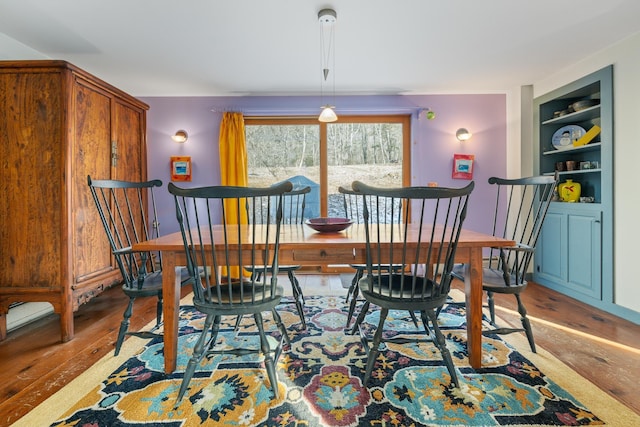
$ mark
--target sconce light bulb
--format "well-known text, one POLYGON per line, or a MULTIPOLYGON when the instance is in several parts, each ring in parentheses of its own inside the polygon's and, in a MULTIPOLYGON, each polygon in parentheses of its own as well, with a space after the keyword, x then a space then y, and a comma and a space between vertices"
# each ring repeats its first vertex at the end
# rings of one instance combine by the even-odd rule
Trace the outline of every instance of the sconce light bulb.
POLYGON ((471 138, 472 135, 467 129, 463 128, 459 128, 456 132, 456 137, 458 140, 462 142, 467 141, 471 138))
POLYGON ((174 142, 182 143, 186 142, 188 138, 188 133, 184 130, 179 130, 171 137, 174 142))

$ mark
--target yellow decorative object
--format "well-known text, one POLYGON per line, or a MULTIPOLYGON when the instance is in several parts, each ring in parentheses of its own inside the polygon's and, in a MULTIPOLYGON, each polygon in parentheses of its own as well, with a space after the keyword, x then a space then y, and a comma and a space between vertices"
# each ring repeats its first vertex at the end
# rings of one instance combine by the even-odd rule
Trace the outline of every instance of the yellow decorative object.
POLYGON ((595 125, 581 137, 577 140, 573 142, 573 146, 576 147, 588 144, 594 138, 599 134, 601 129, 599 126, 595 125))
POLYGON ((558 185, 558 193, 561 200, 565 202, 576 202, 579 200, 581 192, 581 183, 575 182, 571 179, 567 179, 566 181, 558 185))

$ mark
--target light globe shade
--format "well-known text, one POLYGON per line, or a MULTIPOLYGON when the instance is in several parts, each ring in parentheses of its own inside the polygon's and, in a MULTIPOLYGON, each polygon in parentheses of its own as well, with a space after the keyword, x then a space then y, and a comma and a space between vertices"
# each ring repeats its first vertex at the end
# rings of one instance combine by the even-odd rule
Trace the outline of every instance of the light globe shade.
POLYGON ((472 135, 466 128, 461 128, 456 131, 456 137, 460 142, 466 141, 470 139, 472 135))
POLYGON ((178 143, 182 143, 186 142, 188 138, 188 133, 184 130, 177 130, 175 134, 171 136, 171 137, 173 141, 178 143))
POLYGON ((334 122, 338 120, 338 118, 335 112, 331 106, 327 105, 327 106, 322 107, 322 110, 318 119, 321 122, 334 122))

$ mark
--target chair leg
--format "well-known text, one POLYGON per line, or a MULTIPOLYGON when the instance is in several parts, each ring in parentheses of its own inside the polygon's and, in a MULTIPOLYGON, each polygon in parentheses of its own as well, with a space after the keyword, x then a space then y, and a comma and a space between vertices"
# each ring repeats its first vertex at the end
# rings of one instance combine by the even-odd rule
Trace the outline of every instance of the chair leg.
POLYGON ((242 321, 243 316, 241 315, 237 315, 236 318, 236 322, 234 326, 234 332, 236 332, 237 333, 239 331, 240 325, 242 321))
POLYGON ((217 316, 211 326, 211 336, 209 340, 208 350, 212 350, 215 345, 220 328, 221 318, 221 316, 217 316))
POLYGON ((288 271, 288 276, 290 280, 292 287, 293 294, 297 310, 302 324, 302 328, 306 330, 306 322, 304 308, 304 297, 298 281, 293 271, 288 271))
POLYGON ((209 330, 215 328, 214 324, 219 325, 221 318, 220 316, 207 315, 203 328, 203 330, 194 348, 192 356, 189 361, 186 369, 183 378, 174 407, 177 408, 181 401, 195 372, 197 366, 202 359, 205 353, 206 338, 209 330))
POLYGON ((409 311, 410 317, 411 317, 415 327, 418 329, 418 322, 414 312, 413 311, 409 311))
POLYGON ((445 338, 437 324, 437 317, 434 310, 430 310, 426 311, 422 311, 421 316, 426 333, 429 333, 428 320, 430 320, 436 338, 434 342, 437 347, 440 351, 452 381, 455 386, 459 388, 459 384, 455 368, 450 352, 447 347, 445 338))
POLYGON ((163 303, 162 292, 158 293, 158 298, 156 306, 156 326, 159 326, 161 322, 162 318, 163 303))
POLYGON ((286 346, 290 347, 291 343, 290 338, 288 334, 288 332, 282 321, 280 316, 277 311, 273 308, 272 313, 277 326, 281 333, 282 337, 284 340, 286 346))
POLYGON ((354 314, 356 305, 357 303, 357 297, 354 293, 354 295, 351 300, 347 317, 346 326, 348 328, 350 324, 354 314))
POLYGON ((363 321, 365 316, 368 311, 370 305, 369 301, 366 301, 363 305, 363 306, 352 328, 351 333, 351 334, 355 334, 359 327, 359 326, 363 321))
POLYGON ((356 288, 358 285, 358 283, 361 278, 363 274, 363 270, 362 270, 358 268, 355 273, 350 286, 347 292, 345 299, 345 304, 349 302, 349 297, 355 292, 357 292, 356 288))
POLYGON ((274 398, 277 399, 279 395, 277 378, 274 360, 271 354, 270 346, 264 331, 263 320, 261 313, 255 313, 254 318, 259 332, 261 349, 264 356, 264 361, 274 398))
POLYGON ((517 300, 518 310, 521 316, 521 322, 525 331, 531 349, 533 353, 536 353, 536 349, 534 340, 533 333, 530 322, 527 316, 527 312, 525 307, 521 300, 520 295, 516 294, 515 296, 517 300))
POLYGON ((118 356, 129 326, 132 313, 133 306, 135 298, 131 297, 130 296, 128 304, 123 314, 123 319, 121 322, 117 339, 115 349, 115 356, 118 356))
POLYGON ((363 381, 363 385, 366 386, 371 376, 377 357, 379 353, 379 347, 382 339, 382 335, 385 321, 387 317, 389 309, 385 308, 381 308, 380 313, 380 320, 372 341, 371 347, 367 348, 366 342, 364 342, 365 338, 363 336, 363 344, 366 350, 367 354, 367 362, 364 380, 363 381))
POLYGON ((301 299, 301 300, 304 304, 304 296, 298 280, 293 270, 292 270, 288 272, 288 275, 294 289, 294 292, 297 292, 297 294, 301 299))
POLYGON ((488 306, 490 313, 490 321, 491 325, 496 326, 495 319, 495 308, 494 293, 492 292, 487 292, 487 296, 488 306))
POLYGON ((352 298, 350 304, 349 309, 346 326, 348 328, 351 322, 356 306, 357 302, 357 298, 359 294, 359 285, 358 283, 363 274, 359 269, 357 274, 356 272, 356 276, 358 276, 358 280, 352 283, 352 288, 349 289, 352 298))

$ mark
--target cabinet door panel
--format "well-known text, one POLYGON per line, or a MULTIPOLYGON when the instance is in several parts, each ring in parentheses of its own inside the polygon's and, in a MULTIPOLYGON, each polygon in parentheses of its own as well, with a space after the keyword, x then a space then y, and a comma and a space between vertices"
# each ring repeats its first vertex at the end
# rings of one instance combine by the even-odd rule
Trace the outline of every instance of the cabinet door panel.
POLYGON ((570 213, 568 216, 568 238, 569 242, 568 261, 568 279, 569 285, 577 291, 596 298, 600 298, 601 284, 600 271, 601 273, 601 257, 600 253, 601 243, 601 233, 599 213, 570 213))
POLYGON ((65 176, 64 159, 64 139, 66 130, 62 124, 65 109, 60 99, 62 88, 60 76, 54 73, 1 73, 0 78, 0 162, 0 193, 2 197, 0 208, 0 287, 59 289, 62 285, 63 277, 61 273, 60 251, 66 241, 60 233, 63 216, 60 207, 65 199, 62 182, 65 176))
POLYGON ((566 234, 566 215, 560 213, 548 212, 544 222, 543 229, 538 246, 538 251, 539 258, 537 262, 537 272, 546 276, 552 278, 562 281, 566 281, 566 240, 564 237, 566 234))
POLYGON ((146 154, 142 152, 144 146, 140 141, 144 141, 143 128, 143 111, 121 103, 116 100, 114 107, 114 122, 113 137, 117 144, 118 156, 116 165, 114 169, 115 173, 115 179, 123 180, 138 181, 146 180, 145 164, 146 154))
POLYGON ((87 183, 87 174, 96 179, 111 179, 111 113, 112 101, 108 94, 87 84, 78 83, 74 87, 74 96, 75 144, 72 148, 74 170, 71 178, 72 182, 74 207, 72 211, 75 233, 73 237, 73 253, 75 282, 79 283, 96 275, 115 270, 109 245, 87 183))

